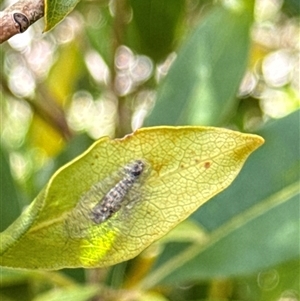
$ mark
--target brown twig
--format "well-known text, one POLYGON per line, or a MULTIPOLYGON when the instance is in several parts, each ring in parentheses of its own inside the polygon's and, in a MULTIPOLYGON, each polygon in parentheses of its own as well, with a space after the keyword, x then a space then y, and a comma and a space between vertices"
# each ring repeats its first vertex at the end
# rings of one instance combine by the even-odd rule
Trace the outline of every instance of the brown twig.
MULTIPOLYGON (((113 27, 112 52, 116 55, 117 50, 124 42, 125 30, 128 17, 130 10, 126 1, 115 1, 115 12, 114 23, 113 27)), ((118 123, 116 129, 116 134, 115 132, 116 137, 123 137, 127 134, 131 132, 131 122, 132 114, 126 101, 126 97, 119 95, 118 98, 118 123)), ((116 73, 113 67, 112 70, 112 84, 114 84, 116 73)), ((118 94, 114 87, 112 87, 115 95, 118 95, 118 94)))
POLYGON ((3 11, 0 12, 0 44, 7 40, 18 33, 22 33, 27 30, 29 26, 44 16, 44 0, 21 0, 8 7, 3 11))

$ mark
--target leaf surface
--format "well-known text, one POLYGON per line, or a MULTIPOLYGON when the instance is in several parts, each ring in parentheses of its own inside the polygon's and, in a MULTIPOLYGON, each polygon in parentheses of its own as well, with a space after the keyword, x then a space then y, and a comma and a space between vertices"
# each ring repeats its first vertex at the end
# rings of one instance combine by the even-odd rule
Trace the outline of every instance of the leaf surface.
POLYGON ((2 145, 0 145, 0 168, 1 178, 0 201, 0 231, 2 231, 9 226, 9 225, 20 213, 20 204, 19 197, 16 191, 17 191, 11 172, 10 167, 8 161, 8 157, 2 145), (9 202, 9 206, 5 205, 9 202))
POLYGON ((45 3, 45 26, 44 30, 47 31, 51 30, 54 27, 66 17, 75 7, 80 0, 46 0, 45 3))
POLYGON ((184 25, 184 13, 186 9, 186 1, 182 0, 163 1, 161 0, 146 0, 142 1, 138 0, 130 0, 129 3, 130 3, 133 15, 132 20, 129 25, 129 31, 132 31, 128 35, 128 39, 129 47, 152 58, 155 61, 163 60, 169 53, 173 51, 180 27, 184 25))
POLYGON ((208 127, 157 127, 141 129, 121 139, 112 140, 106 137, 99 140, 83 154, 56 172, 35 200, 16 222, 1 234, 1 264, 6 267, 56 269, 67 267, 99 267, 108 266, 134 257, 152 243, 164 235, 212 197, 227 187, 236 177, 250 153, 263 143, 263 139, 259 136, 241 133, 228 130, 208 127), (108 191, 118 183, 123 176, 121 172, 128 163, 138 159, 144 160, 147 168, 139 180, 125 198, 124 204, 111 218, 100 224, 92 223, 89 213, 108 191))
POLYGON ((299 259, 300 252, 298 243, 300 234, 299 219, 300 175, 299 164, 299 118, 300 110, 284 118, 271 122, 258 132, 267 141, 247 162, 236 181, 226 190, 218 195, 191 216, 190 220, 197 222, 199 232, 206 236, 202 239, 195 240, 188 246, 174 242, 166 247, 149 276, 143 283, 144 288, 148 288, 158 283, 182 283, 204 279, 225 278, 258 273, 262 270, 272 269, 276 266, 291 261, 299 259))
POLYGON ((157 96, 156 104, 150 115, 146 120, 146 125, 156 125, 160 124, 173 125, 189 124, 214 125, 224 124, 237 106, 236 93, 247 67, 247 61, 250 45, 250 37, 249 33, 252 23, 252 1, 246 2, 238 2, 242 6, 239 10, 226 6, 216 6, 204 18, 179 51, 176 59, 165 78, 160 85, 157 96))

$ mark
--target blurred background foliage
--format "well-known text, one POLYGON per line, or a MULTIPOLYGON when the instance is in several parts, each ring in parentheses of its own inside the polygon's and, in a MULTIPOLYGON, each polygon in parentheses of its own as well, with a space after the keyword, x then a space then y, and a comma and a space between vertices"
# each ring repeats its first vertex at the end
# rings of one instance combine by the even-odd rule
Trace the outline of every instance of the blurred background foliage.
MULTIPOLYGON (((209 232, 224 227, 227 222, 274 193, 291 186, 299 176, 299 108, 299 23, 300 3, 295 0, 218 1, 204 0, 82 0, 73 12, 51 31, 43 34, 43 21, 39 21, 22 34, 12 38, 0 47, 1 73, 1 150, 0 231, 5 230, 34 198, 56 170, 86 149, 95 140, 103 136, 121 137, 144 125, 203 125, 220 126, 247 132, 257 132, 266 139, 265 148, 251 159, 235 184, 195 213, 191 219, 209 232), (264 174, 261 169, 269 170, 264 174)), ((248 227, 242 227, 229 248, 230 235, 202 253, 199 259, 177 269, 162 281, 145 280, 147 273, 157 268, 177 253, 183 252, 188 242, 183 238, 164 249, 158 245, 136 259, 104 270, 68 270, 61 272, 20 272, 3 269, 0 293, 1 300, 250 300, 269 300, 294 301, 299 299, 299 223, 294 222, 291 237, 284 249, 280 249, 283 236, 275 242, 268 240, 273 233, 279 233, 287 220, 299 221, 299 197, 290 197, 289 208, 280 201, 253 223, 250 217, 248 227), (256 246, 267 251, 259 260, 256 246), (143 281, 142 291, 129 291, 143 281), (209 265, 213 257, 218 259, 219 265, 209 265), (275 248, 279 247, 277 256, 269 256, 275 248), (233 258, 241 258, 241 263, 235 266, 233 258), (242 240, 251 236, 253 244, 242 240), (276 223, 278 217, 284 218, 280 223, 276 223), (260 238, 255 241, 255 232, 260 238)), ((8 6, 11 1, 0 1, 1 8, 8 6)))

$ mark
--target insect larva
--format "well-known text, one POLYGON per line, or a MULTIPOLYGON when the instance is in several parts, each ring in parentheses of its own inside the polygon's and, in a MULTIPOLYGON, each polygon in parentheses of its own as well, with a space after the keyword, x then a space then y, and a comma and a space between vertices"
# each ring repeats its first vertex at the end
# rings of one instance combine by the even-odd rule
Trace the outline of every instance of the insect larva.
POLYGON ((93 207, 90 214, 90 218, 94 223, 99 224, 107 220, 108 219, 121 208, 121 205, 127 194, 134 184, 139 178, 144 171, 145 165, 142 160, 136 160, 124 167, 124 177, 112 188, 108 192, 94 208, 93 207))
POLYGON ((125 165, 118 171, 114 172, 107 177, 92 185, 89 190, 84 193, 80 198, 77 204, 67 215, 65 222, 66 231, 71 238, 81 238, 93 235, 98 235, 96 226, 106 221, 114 214, 123 207, 124 210, 120 216, 123 218, 127 218, 129 213, 138 200, 141 200, 143 192, 142 190, 140 181, 144 181, 146 169, 148 174, 148 164, 143 160, 135 160, 125 165))

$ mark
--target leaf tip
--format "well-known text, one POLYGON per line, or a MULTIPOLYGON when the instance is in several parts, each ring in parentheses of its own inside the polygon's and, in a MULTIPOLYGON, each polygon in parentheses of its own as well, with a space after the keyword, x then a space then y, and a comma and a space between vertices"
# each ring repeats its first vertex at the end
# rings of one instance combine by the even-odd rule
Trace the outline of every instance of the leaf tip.
POLYGON ((250 153, 255 151, 257 149, 264 144, 265 141, 264 138, 258 135, 254 134, 245 134, 246 136, 246 140, 247 148, 249 149, 250 153))

